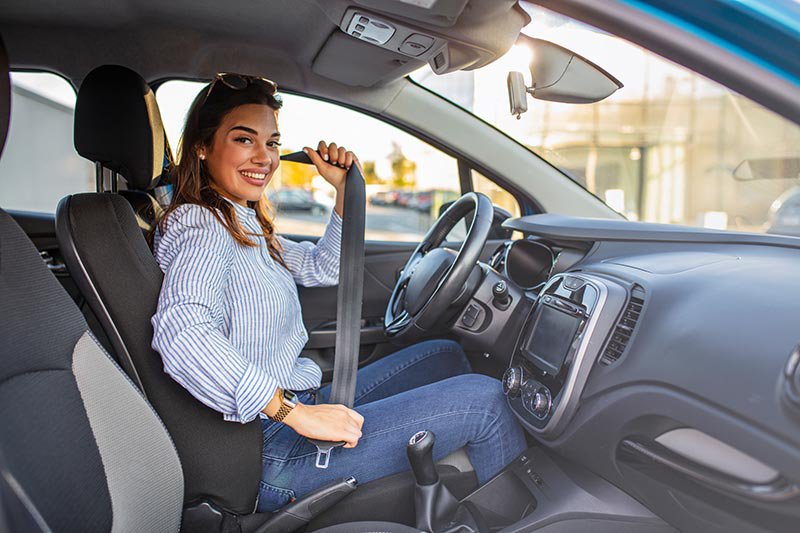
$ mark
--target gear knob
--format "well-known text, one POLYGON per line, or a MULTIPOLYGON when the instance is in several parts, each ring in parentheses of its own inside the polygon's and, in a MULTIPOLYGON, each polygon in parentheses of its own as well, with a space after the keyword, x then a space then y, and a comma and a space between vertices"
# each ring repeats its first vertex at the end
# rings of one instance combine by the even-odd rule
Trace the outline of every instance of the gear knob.
POLYGON ((418 485, 426 486, 435 484, 440 480, 434 464, 432 455, 435 442, 435 435, 430 431, 420 431, 413 435, 409 441, 407 448, 407 455, 415 478, 418 485))

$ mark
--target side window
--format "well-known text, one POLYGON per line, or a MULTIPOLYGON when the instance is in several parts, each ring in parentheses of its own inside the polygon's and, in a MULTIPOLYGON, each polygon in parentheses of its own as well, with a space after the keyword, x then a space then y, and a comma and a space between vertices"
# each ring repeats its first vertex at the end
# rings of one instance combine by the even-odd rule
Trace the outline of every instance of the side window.
POLYGON ((6 145, 0 163, 0 201, 5 209, 54 213, 59 200, 67 194, 94 190, 94 173, 91 163, 79 156, 74 149, 73 136, 73 124, 76 93, 66 80, 54 74, 38 72, 34 73, 11 73, 12 100, 10 128, 6 145))
MULTIPOLYGON (((364 169, 367 193, 366 238, 372 240, 403 242, 418 242, 437 217, 442 204, 456 199, 461 195, 456 160, 417 138, 379 120, 337 105, 290 94, 282 94, 284 101, 279 118, 283 154, 297 151, 306 146, 315 147, 320 139, 345 146, 357 154, 364 169)), ((268 188, 268 196, 276 212, 276 225, 280 233, 303 235, 321 235, 335 202, 333 190, 311 166, 283 162, 268 188)), ((171 145, 177 146, 183 120, 193 98, 203 85, 196 83, 174 81, 163 84, 157 91, 157 97, 171 145)), ((475 179, 476 190, 490 189, 490 180, 475 179)), ((455 229, 450 238, 458 238, 455 229)), ((515 203, 513 197, 505 193, 515 203)))
POLYGON ((477 171, 472 169, 472 179, 474 191, 486 194, 491 200, 493 204, 507 211, 514 217, 519 217, 521 213, 519 203, 513 195, 477 171))

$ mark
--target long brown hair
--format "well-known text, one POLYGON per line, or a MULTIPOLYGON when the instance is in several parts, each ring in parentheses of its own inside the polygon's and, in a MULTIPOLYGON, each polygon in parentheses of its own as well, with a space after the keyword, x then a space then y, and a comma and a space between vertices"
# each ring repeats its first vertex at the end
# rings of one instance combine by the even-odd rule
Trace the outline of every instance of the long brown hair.
POLYGON ((263 237, 267 243, 270 256, 285 267, 282 257, 282 248, 276 237, 271 207, 265 195, 256 202, 248 201, 247 205, 255 211, 263 234, 259 235, 248 232, 241 224, 232 205, 215 189, 206 165, 199 158, 200 149, 210 147, 214 136, 224 117, 234 108, 248 104, 266 105, 276 110, 280 109, 282 102, 279 95, 270 93, 260 83, 251 83, 243 89, 233 89, 222 83, 216 83, 209 93, 210 84, 201 89, 191 105, 179 147, 178 163, 172 173, 173 195, 171 202, 159 218, 158 225, 160 231, 165 233, 168 216, 179 206, 185 204, 197 204, 211 211, 236 241, 241 246, 255 247, 260 245, 251 236, 263 237))

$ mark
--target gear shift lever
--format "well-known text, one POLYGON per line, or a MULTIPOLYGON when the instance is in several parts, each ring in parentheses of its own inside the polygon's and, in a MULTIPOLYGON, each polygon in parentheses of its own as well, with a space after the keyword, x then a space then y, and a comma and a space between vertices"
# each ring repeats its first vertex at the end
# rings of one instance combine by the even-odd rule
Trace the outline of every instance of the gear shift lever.
POLYGON ((433 448, 435 441, 435 435, 429 431, 420 431, 412 436, 407 447, 407 455, 412 468, 417 485, 428 486, 439 482, 439 476, 434 464, 432 456, 433 448))
POLYGON ((407 454, 416 481, 415 494, 416 527, 424 531, 440 531, 448 525, 458 509, 458 502, 455 498, 441 481, 433 461, 432 453, 435 442, 435 435, 430 431, 420 431, 412 436, 407 447, 407 454))

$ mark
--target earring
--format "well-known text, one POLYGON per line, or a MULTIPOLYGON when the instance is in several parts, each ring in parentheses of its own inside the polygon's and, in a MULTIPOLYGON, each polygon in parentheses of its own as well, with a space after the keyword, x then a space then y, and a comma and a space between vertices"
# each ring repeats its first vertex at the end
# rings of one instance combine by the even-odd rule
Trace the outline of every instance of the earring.
POLYGON ((205 160, 206 158, 205 154, 200 154, 199 157, 200 160, 205 160))

